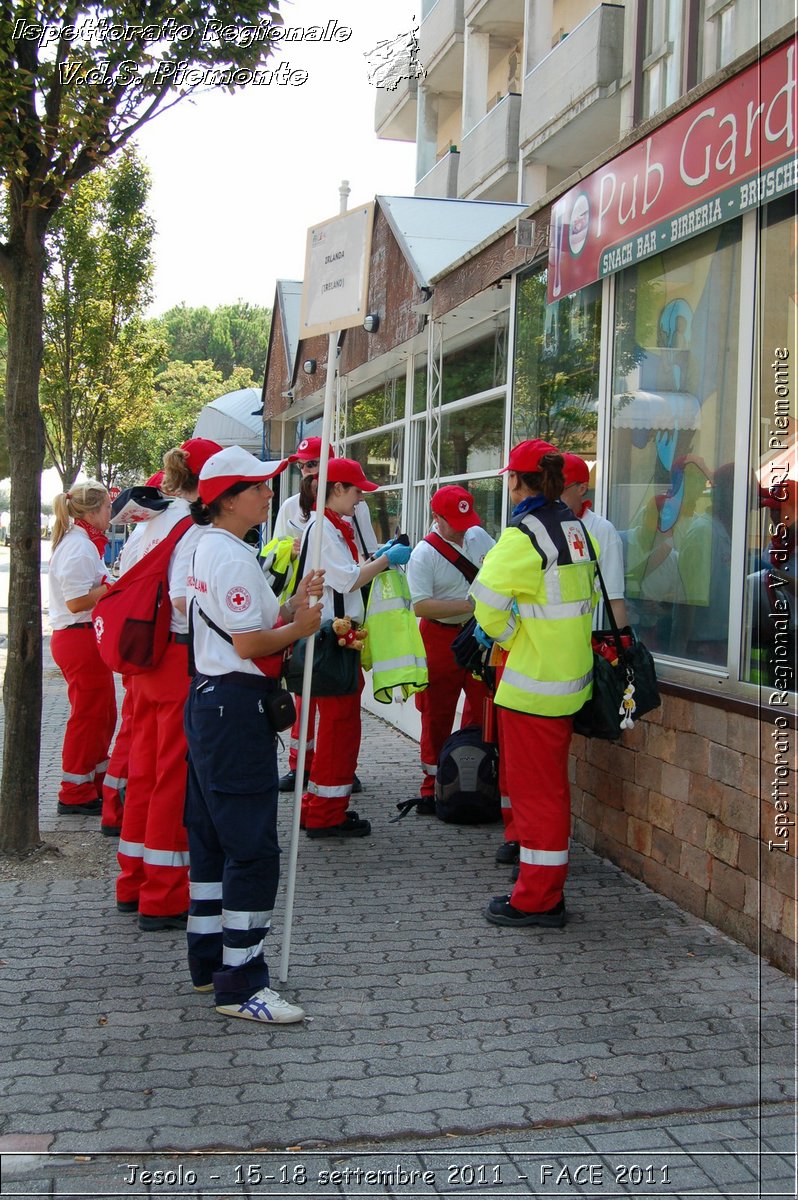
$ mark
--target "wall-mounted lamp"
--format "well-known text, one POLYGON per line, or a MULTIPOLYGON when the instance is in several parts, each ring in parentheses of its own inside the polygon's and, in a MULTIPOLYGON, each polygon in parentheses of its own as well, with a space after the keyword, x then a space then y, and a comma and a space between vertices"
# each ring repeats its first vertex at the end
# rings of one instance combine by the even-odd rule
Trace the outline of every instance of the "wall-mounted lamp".
POLYGON ((317 362, 315 358, 309 358, 303 362, 303 371, 307 374, 314 374, 317 369, 317 362))
POLYGON ((369 313, 364 320, 363 325, 364 330, 368 333, 374 333, 379 329, 380 319, 378 314, 374 313, 369 313))

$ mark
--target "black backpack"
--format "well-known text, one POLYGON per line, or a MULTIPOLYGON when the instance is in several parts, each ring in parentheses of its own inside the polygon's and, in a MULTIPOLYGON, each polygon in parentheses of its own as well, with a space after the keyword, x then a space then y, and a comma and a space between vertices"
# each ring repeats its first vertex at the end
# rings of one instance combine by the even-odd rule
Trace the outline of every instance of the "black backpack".
POLYGON ((502 817, 498 781, 498 753, 496 745, 484 741, 482 726, 470 725, 450 735, 444 744, 438 761, 435 788, 436 817, 445 822, 459 824, 475 824, 496 822, 502 817))

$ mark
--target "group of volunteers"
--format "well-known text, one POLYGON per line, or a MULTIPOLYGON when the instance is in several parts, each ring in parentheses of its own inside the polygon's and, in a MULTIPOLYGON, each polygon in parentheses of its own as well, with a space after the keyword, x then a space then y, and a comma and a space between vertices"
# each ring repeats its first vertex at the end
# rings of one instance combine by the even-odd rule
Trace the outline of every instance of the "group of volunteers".
MULTIPOLYGON (((70 709, 63 745, 59 813, 100 815, 103 834, 119 836, 116 904, 146 931, 186 928, 190 975, 195 991, 214 992, 217 1012, 267 1023, 300 1022, 306 1013, 271 990, 264 950, 279 880, 278 797, 296 786, 299 715, 292 731, 288 775, 278 777, 275 727, 271 713, 287 650, 336 615, 362 625, 370 585, 381 572, 403 565, 426 656, 426 686, 414 697, 421 716, 419 814, 434 814, 435 775, 442 746, 452 730, 460 693, 465 692, 463 723, 481 723, 487 688, 456 663, 451 646, 462 626, 474 615, 477 638, 493 648, 504 840, 495 861, 514 865, 512 893, 491 899, 484 915, 493 924, 563 926, 571 810, 567 763, 573 716, 590 696, 596 559, 601 555, 604 579, 616 619, 625 623, 621 542, 612 526, 592 514, 584 497, 590 472, 584 460, 536 439, 518 444, 503 469, 513 509, 508 525, 496 543, 483 528, 467 489, 443 485, 431 496, 432 530, 413 550, 398 540, 379 545, 362 495, 377 489, 354 459, 329 457, 321 521, 321 570, 311 569, 308 549, 317 521, 321 439, 305 438, 286 461, 263 462, 241 449, 194 437, 164 455, 163 470, 147 481, 152 517, 137 524, 120 557, 122 576, 168 537, 171 625, 167 647, 157 666, 125 678, 122 720, 109 764, 116 714, 114 677, 98 652, 91 610, 114 584, 103 561, 112 503, 104 486, 89 479, 56 498, 50 569, 52 655, 67 681, 70 709), (282 559, 278 586, 245 538, 268 520, 273 493, 269 482, 292 462, 299 464, 301 489, 282 504, 273 528, 282 559)), ((361 669, 355 692, 311 700, 299 823, 308 838, 338 840, 367 836, 371 823, 348 806, 359 779, 361 669)))

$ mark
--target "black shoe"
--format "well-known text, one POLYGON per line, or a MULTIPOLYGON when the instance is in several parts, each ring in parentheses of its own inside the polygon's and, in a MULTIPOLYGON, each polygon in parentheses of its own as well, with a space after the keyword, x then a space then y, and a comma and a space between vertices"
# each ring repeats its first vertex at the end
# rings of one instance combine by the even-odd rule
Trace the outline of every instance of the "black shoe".
POLYGON ((544 912, 532 913, 517 909, 511 906, 509 896, 494 897, 485 908, 484 915, 488 922, 502 926, 542 926, 562 928, 566 922, 566 913, 565 906, 562 900, 553 908, 544 912))
POLYGON ((371 833, 371 826, 369 821, 358 817, 354 811, 347 813, 344 821, 339 825, 327 827, 306 828, 306 837, 313 839, 363 837, 371 833))
POLYGON ((363 787, 362 783, 356 774, 353 777, 352 787, 351 790, 351 794, 358 794, 363 791, 363 787))
POLYGON ((505 841, 497 850, 495 856, 495 863, 498 865, 512 865, 519 862, 520 854, 520 843, 517 841, 505 841))
POLYGON ((138 901, 117 901, 116 904, 117 909, 120 913, 131 914, 138 912, 138 901))
POLYGON ((57 807, 58 813, 64 815, 95 815, 100 813, 102 808, 102 802, 98 799, 97 800, 76 804, 65 804, 59 801, 57 807))
MULTIPOLYGON (((296 770, 289 770, 285 775, 280 778, 278 786, 279 793, 293 793, 295 789, 296 779, 296 770)), ((304 785, 306 788, 310 775, 306 773, 304 777, 304 785)))
POLYGON ((101 834, 106 837, 119 837, 121 833, 121 827, 105 826, 101 825, 101 834))
POLYGON ((138 920, 139 929, 146 932, 168 930, 186 930, 188 912, 179 914, 163 916, 152 916, 140 914, 138 920))
POLYGON ((436 816, 436 807, 434 798, 430 797, 420 797, 416 805, 416 813, 420 816, 436 816))

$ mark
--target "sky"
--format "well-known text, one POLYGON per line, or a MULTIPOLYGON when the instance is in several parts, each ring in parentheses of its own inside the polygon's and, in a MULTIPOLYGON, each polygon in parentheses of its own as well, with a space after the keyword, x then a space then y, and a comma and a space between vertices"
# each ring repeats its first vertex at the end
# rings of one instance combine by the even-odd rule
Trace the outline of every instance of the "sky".
POLYGON ((286 26, 326 25, 332 19, 354 31, 348 42, 284 42, 278 55, 294 70, 307 70, 309 78, 300 86, 245 86, 233 95, 216 88, 153 119, 136 139, 153 175, 149 207, 157 225, 155 294, 149 315, 157 315, 176 304, 217 306, 240 299, 271 307, 277 278, 302 278, 307 228, 339 213, 339 181, 350 180, 350 207, 372 199, 375 194, 413 194, 415 150, 412 144, 378 140, 374 131, 375 88, 369 81, 365 51, 414 27, 420 0, 293 0, 281 0, 280 9, 286 26))

